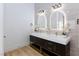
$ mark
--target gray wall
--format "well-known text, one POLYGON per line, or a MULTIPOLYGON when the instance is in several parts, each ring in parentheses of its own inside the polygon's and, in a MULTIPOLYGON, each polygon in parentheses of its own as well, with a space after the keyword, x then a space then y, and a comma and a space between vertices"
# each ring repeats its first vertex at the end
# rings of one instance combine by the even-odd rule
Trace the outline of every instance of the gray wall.
POLYGON ((3 55, 4 55, 3 42, 3 9, 4 7, 2 3, 0 3, 0 56, 3 55))
POLYGON ((29 35, 32 30, 32 28, 30 24, 33 22, 34 18, 34 4, 30 4, 16 3, 9 3, 11 4, 8 3, 6 4, 4 4, 4 36, 5 34, 6 38, 4 38, 4 48, 5 52, 7 52, 15 49, 18 48, 25 46, 27 46, 29 43, 29 35))
MULTIPOLYGON (((78 9, 79 4, 75 3, 65 3, 64 6, 63 11, 65 12, 67 19, 69 23, 69 25, 71 29, 71 34, 70 32, 71 36, 71 55, 79 55, 79 33, 78 35, 79 31, 79 27, 76 23, 76 19, 79 18, 79 7, 78 9)), ((50 11, 52 4, 50 3, 51 4, 47 3, 38 3, 40 4, 35 4, 35 20, 37 20, 37 12, 41 9, 43 9, 47 11, 47 16, 46 14, 47 18, 47 20, 49 24, 49 18, 51 11, 50 11)), ((50 25, 48 25, 48 26, 49 26, 50 25)))

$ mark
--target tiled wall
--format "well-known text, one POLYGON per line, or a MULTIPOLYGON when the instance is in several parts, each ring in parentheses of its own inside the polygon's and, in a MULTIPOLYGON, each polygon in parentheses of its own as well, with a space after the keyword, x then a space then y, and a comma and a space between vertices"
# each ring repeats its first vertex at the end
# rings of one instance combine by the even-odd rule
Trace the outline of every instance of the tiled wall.
POLYGON ((75 56, 79 56, 79 25, 77 25, 76 24, 75 29, 72 30, 72 32, 71 37, 72 35, 71 42, 71 52, 70 50, 71 54, 71 55, 75 56))

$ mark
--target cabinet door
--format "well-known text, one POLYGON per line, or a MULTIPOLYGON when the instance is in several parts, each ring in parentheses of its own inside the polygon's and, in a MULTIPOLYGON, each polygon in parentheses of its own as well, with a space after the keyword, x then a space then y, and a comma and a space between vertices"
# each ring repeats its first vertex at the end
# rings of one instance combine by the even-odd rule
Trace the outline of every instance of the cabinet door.
POLYGON ((60 44, 56 44, 56 48, 55 53, 57 53, 59 55, 65 56, 66 54, 66 50, 65 46, 60 44))
POLYGON ((45 44, 46 49, 51 52, 54 52, 56 48, 55 43, 50 41, 46 41, 45 44))

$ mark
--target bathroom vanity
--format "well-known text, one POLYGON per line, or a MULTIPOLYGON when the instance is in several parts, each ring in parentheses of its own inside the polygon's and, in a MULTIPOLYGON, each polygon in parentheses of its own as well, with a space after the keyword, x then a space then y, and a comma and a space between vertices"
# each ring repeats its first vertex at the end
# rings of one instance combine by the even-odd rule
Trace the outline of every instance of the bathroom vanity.
POLYGON ((59 56, 69 56, 70 54, 70 37, 69 37, 62 35, 58 35, 47 33, 43 32, 45 33, 36 32, 32 33, 31 32, 30 39, 30 43, 31 47, 34 47, 32 48, 37 47, 38 48, 38 52, 39 52, 45 55, 46 52, 47 54, 52 56, 52 55, 56 56, 54 55, 59 56))
POLYGON ((57 10, 56 10, 52 12, 52 10, 49 11, 51 11, 49 19, 47 19, 46 15, 47 13, 48 12, 42 9, 41 9, 37 11, 39 12, 37 13, 38 15, 36 17, 34 27, 34 32, 30 34, 30 45, 35 48, 35 47, 39 48, 37 50, 41 53, 43 54, 48 53, 46 54, 50 55, 65 56, 70 55, 70 37, 68 36, 70 32, 69 29, 68 23, 67 22, 66 15, 63 11, 57 10), (47 22, 48 21, 50 22, 47 22))

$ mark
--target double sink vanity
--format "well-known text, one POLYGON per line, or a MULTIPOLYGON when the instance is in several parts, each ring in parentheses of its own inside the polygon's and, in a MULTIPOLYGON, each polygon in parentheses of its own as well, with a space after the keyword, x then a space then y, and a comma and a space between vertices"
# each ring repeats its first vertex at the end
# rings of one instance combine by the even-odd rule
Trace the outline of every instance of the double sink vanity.
POLYGON ((50 12, 50 16, 51 17, 47 18, 47 13, 46 15, 47 12, 46 11, 41 9, 42 10, 37 10, 40 12, 36 13, 39 15, 36 15, 34 27, 34 29, 33 33, 30 34, 30 46, 34 48, 42 54, 45 55, 49 55, 64 56, 69 56, 70 54, 70 35, 69 37, 70 30, 69 32, 70 27, 68 25, 67 18, 66 20, 66 15, 63 11, 59 10, 60 11, 54 11, 53 9, 53 12, 50 8, 51 14, 50 12))
POLYGON ((62 56, 69 56, 70 54, 70 37, 63 35, 57 35, 45 32, 33 32, 32 34, 31 32, 30 39, 30 45, 33 47, 34 46, 38 47, 40 53, 44 54, 47 53, 49 54, 47 55, 51 55, 62 56), (44 52, 45 53, 43 53, 43 52, 44 52))

